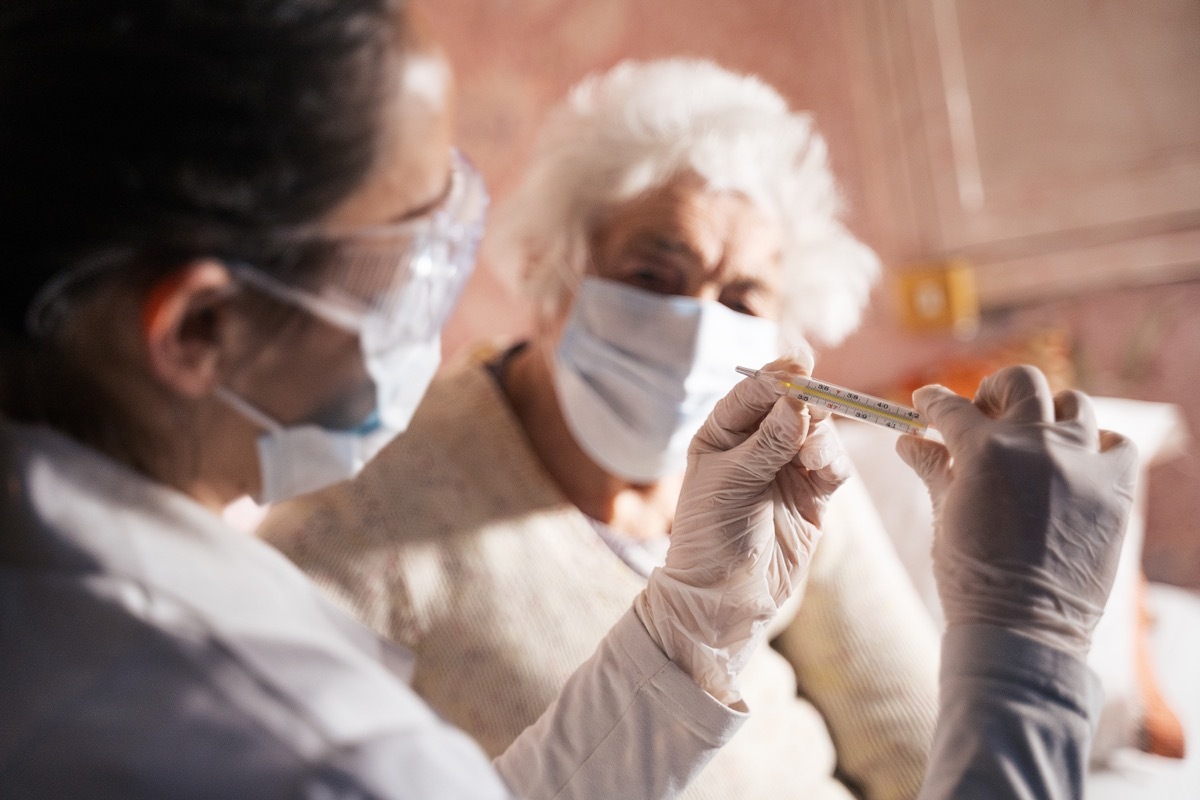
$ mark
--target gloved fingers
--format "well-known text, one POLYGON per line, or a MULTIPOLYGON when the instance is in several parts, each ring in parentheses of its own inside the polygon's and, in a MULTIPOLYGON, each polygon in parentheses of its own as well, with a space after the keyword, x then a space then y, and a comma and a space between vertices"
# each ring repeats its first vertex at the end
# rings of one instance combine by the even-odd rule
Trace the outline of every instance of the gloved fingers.
POLYGON ((1131 496, 1137 477, 1139 462, 1137 447, 1130 439, 1116 432, 1101 429, 1099 433, 1099 447, 1101 454, 1111 461, 1115 474, 1115 478, 1120 488, 1131 496))
POLYGON ((1121 453, 1123 458, 1132 458, 1136 463, 1137 457, 1137 449, 1133 442, 1122 434, 1102 428, 1099 432, 1100 444, 1099 450, 1103 453, 1125 451, 1121 453))
POLYGON ((952 459, 949 451, 945 445, 932 440, 912 435, 903 435, 896 441, 896 451, 903 461, 916 472, 926 486, 932 497, 936 498, 949 479, 952 459))
POLYGON ((786 469, 800 469, 807 478, 808 485, 817 492, 818 500, 824 501, 853 474, 853 464, 844 449, 832 424, 827 422, 815 422, 810 425, 809 432, 798 453, 786 469))
MULTIPOLYGON (((743 442, 760 424, 773 407, 779 395, 769 382, 747 377, 735 385, 733 389, 719 401, 694 438, 688 452, 719 452, 729 450, 743 442)), ((764 365, 762 370, 781 371, 793 374, 807 374, 802 362, 786 358, 781 358, 764 365)))
POLYGON ((813 423, 815 424, 832 417, 832 412, 825 408, 815 405, 809 405, 808 407, 813 423))
POLYGON ((810 425, 808 435, 793 458, 779 470, 771 484, 775 502, 777 529, 781 524, 780 519, 791 519, 794 527, 819 526, 825 509, 831 496, 854 472, 850 459, 844 452, 830 424, 810 425))
POLYGON ((768 563, 768 584, 771 588, 771 596, 777 608, 782 606, 795 592, 808 570, 814 550, 824 534, 818 524, 810 524, 802 516, 797 518, 793 509, 788 509, 777 501, 774 505, 774 552, 768 563))
POLYGON ((852 463, 848 456, 843 452, 837 455, 828 463, 810 472, 815 487, 827 497, 848 480, 852 476, 854 471, 852 463))
POLYGON ((769 385, 756 379, 747 377, 741 381, 724 397, 719 401, 698 431, 689 446, 689 453, 723 452, 732 449, 746 440, 769 411, 779 396, 769 385))
POLYGON ((1100 437, 1093 407, 1088 397, 1081 392, 1074 390, 1065 390, 1054 395, 1054 412, 1058 427, 1068 427, 1074 430, 1081 445, 1094 452, 1100 449, 1100 437))
POLYGON ((790 397, 780 397, 754 433, 729 453, 744 472, 766 483, 770 482, 784 465, 796 457, 810 430, 810 415, 802 402, 790 397))
MULTIPOLYGON (((844 451, 840 441, 832 424, 823 420, 811 422, 808 435, 802 444, 798 454, 798 461, 804 467, 810 470, 818 470, 829 465, 844 451)), ((815 419, 815 414, 811 406, 808 413, 815 419)))
POLYGON ((976 404, 941 385, 931 385, 917 389, 913 394, 914 405, 921 415, 939 431, 947 446, 955 450, 964 438, 970 435, 978 435, 989 420, 976 404))
POLYGON ((991 417, 1019 423, 1050 422, 1054 420, 1054 405, 1048 382, 1044 374, 1035 367, 1028 365, 1018 365, 1002 369, 984 378, 975 395, 974 404, 991 417))
MULTIPOLYGON (((854 474, 854 466, 842 445, 834 428, 828 421, 809 425, 809 434, 793 461, 780 471, 779 481, 797 487, 798 492, 811 496, 811 501, 821 508, 833 493, 854 474)), ((804 515, 813 523, 821 523, 817 516, 804 515)))

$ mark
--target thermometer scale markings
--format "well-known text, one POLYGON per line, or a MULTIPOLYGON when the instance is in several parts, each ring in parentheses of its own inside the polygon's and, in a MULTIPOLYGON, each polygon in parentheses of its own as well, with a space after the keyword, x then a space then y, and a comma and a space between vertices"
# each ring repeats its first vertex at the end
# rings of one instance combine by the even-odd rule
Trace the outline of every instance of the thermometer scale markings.
POLYGON ((779 392, 828 409, 840 415, 878 425, 892 430, 924 436, 934 433, 916 410, 869 395, 803 376, 768 372, 737 366, 738 373, 773 383, 779 392))
POLYGON ((802 398, 807 401, 822 400, 838 405, 845 406, 863 413, 889 419, 907 426, 914 425, 914 418, 891 412, 891 403, 873 398, 875 405, 869 405, 861 399, 862 395, 852 392, 838 393, 844 391, 837 387, 818 383, 811 386, 799 385, 787 380, 780 380, 782 385, 799 393, 810 396, 802 398))

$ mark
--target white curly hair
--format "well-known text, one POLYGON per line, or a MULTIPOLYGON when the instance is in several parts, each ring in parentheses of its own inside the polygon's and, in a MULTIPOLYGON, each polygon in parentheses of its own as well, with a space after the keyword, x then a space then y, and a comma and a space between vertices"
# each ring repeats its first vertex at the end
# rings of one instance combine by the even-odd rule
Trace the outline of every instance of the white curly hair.
POLYGON ((624 61, 605 73, 584 78, 550 114, 540 134, 533 162, 513 194, 495 210, 484 245, 484 258, 510 286, 517 285, 534 301, 537 313, 553 318, 571 301, 589 262, 589 233, 603 212, 690 170, 700 175, 714 191, 738 191, 784 228, 782 346, 799 348, 811 340, 834 345, 856 328, 880 268, 876 255, 841 224, 842 201, 828 162, 826 145, 807 113, 792 113, 779 93, 756 77, 736 74, 706 60, 666 59, 645 62, 624 61))

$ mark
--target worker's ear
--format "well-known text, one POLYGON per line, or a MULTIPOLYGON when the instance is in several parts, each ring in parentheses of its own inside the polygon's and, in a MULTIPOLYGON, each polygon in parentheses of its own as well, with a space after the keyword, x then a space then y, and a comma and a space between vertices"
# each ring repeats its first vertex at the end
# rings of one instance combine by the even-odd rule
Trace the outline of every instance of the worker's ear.
POLYGON ((154 377, 180 395, 193 398, 202 396, 215 388, 220 378, 222 326, 228 324, 228 305, 234 289, 234 281, 228 269, 221 263, 209 259, 191 263, 158 280, 148 291, 142 304, 141 324, 143 341, 154 377))

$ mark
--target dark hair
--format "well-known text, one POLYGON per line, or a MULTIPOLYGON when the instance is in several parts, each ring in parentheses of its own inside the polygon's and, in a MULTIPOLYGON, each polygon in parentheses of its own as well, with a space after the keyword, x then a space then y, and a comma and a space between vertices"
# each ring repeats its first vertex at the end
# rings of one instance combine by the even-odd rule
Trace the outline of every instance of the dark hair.
POLYGON ((385 60, 400 34, 402 0, 6 0, 0 12, 0 335, 11 343, 29 339, 24 323, 31 298, 51 278, 82 267, 150 265, 160 274, 197 257, 240 259, 269 269, 298 233, 310 228, 363 180, 376 155, 386 81, 385 60))

